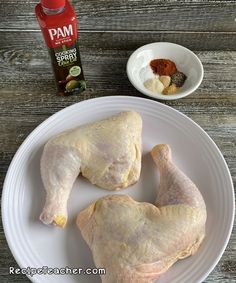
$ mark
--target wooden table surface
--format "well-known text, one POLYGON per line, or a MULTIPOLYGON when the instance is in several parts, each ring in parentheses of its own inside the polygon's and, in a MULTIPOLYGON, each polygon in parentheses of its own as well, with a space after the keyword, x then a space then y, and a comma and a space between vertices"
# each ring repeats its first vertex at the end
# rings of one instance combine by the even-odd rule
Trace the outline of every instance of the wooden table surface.
MULTIPOLYGON (((0 182, 2 187, 7 170, 13 156, 20 145, 33 129, 52 114, 76 102, 96 97, 112 95, 126 95, 144 97, 129 84, 126 72, 126 63, 129 56, 134 50, 144 44, 156 41, 168 41, 181 44, 193 50, 199 57, 203 64, 205 72, 204 79, 198 90, 188 97, 174 101, 162 102, 178 110, 187 115, 200 125, 213 139, 223 154, 230 169, 234 184, 236 180, 236 138, 236 89, 236 1, 209 1, 197 0, 193 1, 131 0, 88 0, 72 1, 78 16, 81 53, 88 88, 81 96, 61 97, 56 96, 50 61, 41 33, 35 19, 34 10, 37 0, 2 0, 0 4, 0 157, 0 182)), ((203 282, 236 282, 236 229, 234 228, 231 238, 222 258, 212 273, 203 282)), ((17 266, 5 239, 2 223, 0 223, 0 283, 31 282, 23 275, 9 275, 9 266, 17 266)))

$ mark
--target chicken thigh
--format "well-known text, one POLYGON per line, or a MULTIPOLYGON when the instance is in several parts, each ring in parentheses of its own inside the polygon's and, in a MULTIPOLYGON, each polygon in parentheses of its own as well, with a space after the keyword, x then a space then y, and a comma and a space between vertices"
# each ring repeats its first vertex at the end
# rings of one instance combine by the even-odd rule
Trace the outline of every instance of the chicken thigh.
POLYGON ((142 120, 139 114, 133 111, 126 111, 101 121, 80 126, 76 128, 62 133, 50 139, 45 146, 41 160, 41 174, 44 186, 47 193, 45 205, 40 216, 41 221, 46 224, 53 223, 64 228, 67 218, 67 201, 74 182, 80 172, 93 184, 105 189, 112 190, 117 190, 128 186, 134 183, 139 179, 141 167, 141 142, 142 120))
POLYGON ((160 177, 161 181, 158 196, 158 206, 148 203, 140 203, 135 201, 130 197, 126 195, 112 195, 104 197, 93 203, 79 214, 77 218, 77 224, 81 232, 83 237, 91 249, 96 267, 106 267, 106 274, 101 276, 103 283, 149 283, 153 282, 179 259, 187 257, 195 253, 199 247, 205 235, 206 210, 204 201, 199 191, 192 181, 179 170, 173 163, 171 159, 171 153, 169 145, 158 145, 153 148, 151 154, 160 171, 160 177))

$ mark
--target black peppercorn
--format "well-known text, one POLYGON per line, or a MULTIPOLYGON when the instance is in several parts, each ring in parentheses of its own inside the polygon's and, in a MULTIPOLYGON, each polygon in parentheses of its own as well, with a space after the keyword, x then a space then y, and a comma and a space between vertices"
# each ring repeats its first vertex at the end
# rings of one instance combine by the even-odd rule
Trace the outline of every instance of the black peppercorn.
POLYGON ((176 85, 177 87, 181 87, 184 83, 187 77, 186 76, 186 75, 181 72, 177 72, 172 75, 171 76, 171 83, 176 85))

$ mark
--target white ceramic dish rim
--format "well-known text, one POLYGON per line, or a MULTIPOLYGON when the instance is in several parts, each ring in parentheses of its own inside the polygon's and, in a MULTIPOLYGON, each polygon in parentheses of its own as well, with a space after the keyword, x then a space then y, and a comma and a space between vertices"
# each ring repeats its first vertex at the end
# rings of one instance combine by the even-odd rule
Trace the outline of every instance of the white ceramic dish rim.
MULTIPOLYGON (((11 236, 9 233, 7 221, 5 214, 6 209, 6 205, 7 189, 9 180, 8 180, 11 173, 11 170, 21 151, 24 148, 28 141, 30 139, 42 128, 50 121, 51 122, 61 115, 63 113, 76 108, 78 104, 83 104, 96 102, 98 100, 102 101, 102 100, 106 101, 107 97, 99 97, 77 103, 67 107, 59 111, 52 115, 36 127, 26 138, 18 149, 13 158, 7 172, 3 187, 1 205, 2 219, 4 231, 5 232, 8 245, 16 261, 21 268, 25 267, 24 264, 18 254, 14 248, 16 244, 12 243, 10 240, 11 236)), ((217 146, 208 134, 196 123, 186 115, 171 107, 155 101, 152 101, 152 103, 161 104, 163 108, 170 109, 190 121, 211 141, 215 149, 221 157, 223 163, 228 174, 229 180, 231 187, 233 200, 232 198, 233 212, 229 231, 224 243, 221 248, 220 252, 213 262, 212 261, 211 268, 201 277, 199 283, 206 278, 210 274, 217 264, 222 256, 229 241, 232 232, 235 214, 235 204, 234 189, 231 175, 228 167, 222 154, 217 146)), ((135 100, 146 101, 149 99, 144 98, 128 97, 135 100)), ((40 283, 41 282, 33 278, 29 275, 26 276, 34 282, 40 283)), ((127 98, 127 96, 120 96, 119 99, 123 100, 127 98)), ((109 96, 109 99, 115 98, 116 100, 118 97, 116 96, 109 96)))
POLYGON ((137 49, 132 53, 127 62, 126 68, 126 72, 129 80, 134 87, 140 92, 143 94, 156 99, 165 100, 173 100, 182 98, 187 96, 194 92, 200 85, 203 79, 204 73, 203 65, 197 55, 192 51, 185 47, 181 45, 169 42, 154 42, 142 46, 137 49), (172 45, 174 47, 178 46, 177 47, 182 49, 191 54, 197 61, 201 70, 201 73, 198 80, 197 84, 191 87, 191 89, 178 94, 168 95, 155 94, 147 89, 145 87, 141 88, 135 83, 135 81, 130 73, 131 67, 131 62, 136 55, 140 52, 144 50, 157 45, 161 46, 162 45, 167 45, 165 44, 172 45))

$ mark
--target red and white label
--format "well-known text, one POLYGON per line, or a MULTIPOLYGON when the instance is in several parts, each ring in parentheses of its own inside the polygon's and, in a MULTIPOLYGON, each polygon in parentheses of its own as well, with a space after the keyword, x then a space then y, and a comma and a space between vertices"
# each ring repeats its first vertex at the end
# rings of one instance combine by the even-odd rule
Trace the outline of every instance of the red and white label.
POLYGON ((71 24, 67 25, 65 25, 61 27, 51 28, 48 29, 48 32, 52 47, 54 48, 63 45, 69 45, 73 43, 76 39, 77 38, 77 34, 74 33, 73 25, 71 24))
POLYGON ((72 24, 67 25, 69 26, 65 26, 56 28, 48 29, 49 34, 52 41, 63 39, 67 37, 73 36, 73 31, 72 24))

